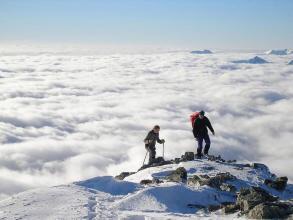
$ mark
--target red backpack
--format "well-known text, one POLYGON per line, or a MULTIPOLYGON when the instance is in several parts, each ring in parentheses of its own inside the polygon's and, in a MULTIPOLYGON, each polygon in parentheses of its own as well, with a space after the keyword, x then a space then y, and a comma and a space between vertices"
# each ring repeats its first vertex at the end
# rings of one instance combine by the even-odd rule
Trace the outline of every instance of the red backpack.
POLYGON ((193 127, 194 127, 194 123, 195 121, 199 116, 199 112, 195 112, 190 115, 190 119, 192 126, 193 127))

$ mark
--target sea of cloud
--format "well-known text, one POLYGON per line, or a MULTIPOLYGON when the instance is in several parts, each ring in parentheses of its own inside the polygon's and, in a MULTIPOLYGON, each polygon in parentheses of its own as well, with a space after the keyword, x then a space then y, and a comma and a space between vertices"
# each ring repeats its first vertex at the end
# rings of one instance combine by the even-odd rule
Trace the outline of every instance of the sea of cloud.
MULTIPOLYGON (((204 109, 213 124, 216 134, 212 139, 211 154, 220 154, 225 158, 246 161, 256 161, 266 163, 278 175, 288 175, 292 182, 293 152, 293 67, 287 64, 293 55, 280 56, 251 53, 219 53, 204 55, 192 54, 188 52, 171 52, 173 53, 92 55, 24 54, 7 54, 0 57, 0 198, 35 187, 67 183, 100 175, 114 175, 122 171, 135 171, 141 166, 146 152, 144 148, 143 140, 148 131, 156 124, 161 125, 161 137, 166 139, 165 154, 166 158, 178 157, 186 151, 195 151, 195 141, 192 134, 189 116, 193 111, 204 109), (243 64, 232 61, 252 58, 257 55, 270 62, 266 64, 243 64)), ((162 146, 157 145, 157 154, 162 155, 162 146)))

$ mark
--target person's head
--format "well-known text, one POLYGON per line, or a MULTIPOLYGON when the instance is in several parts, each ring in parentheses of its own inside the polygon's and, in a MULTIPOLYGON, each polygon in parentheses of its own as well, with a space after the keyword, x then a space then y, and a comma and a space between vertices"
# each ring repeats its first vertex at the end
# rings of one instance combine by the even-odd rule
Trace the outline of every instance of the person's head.
POLYGON ((202 119, 204 118, 205 113, 202 109, 199 114, 199 118, 202 119))
POLYGON ((153 130, 155 133, 159 133, 160 129, 160 126, 159 125, 155 125, 153 129, 153 130))

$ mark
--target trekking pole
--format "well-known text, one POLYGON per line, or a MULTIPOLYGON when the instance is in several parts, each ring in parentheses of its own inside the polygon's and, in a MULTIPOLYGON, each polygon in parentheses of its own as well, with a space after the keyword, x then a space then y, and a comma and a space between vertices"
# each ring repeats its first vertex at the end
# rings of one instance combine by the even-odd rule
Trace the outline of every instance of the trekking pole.
POLYGON ((163 144, 163 160, 164 158, 164 142, 163 144))
POLYGON ((147 151, 142 165, 143 167, 148 153, 148 151, 147 151))

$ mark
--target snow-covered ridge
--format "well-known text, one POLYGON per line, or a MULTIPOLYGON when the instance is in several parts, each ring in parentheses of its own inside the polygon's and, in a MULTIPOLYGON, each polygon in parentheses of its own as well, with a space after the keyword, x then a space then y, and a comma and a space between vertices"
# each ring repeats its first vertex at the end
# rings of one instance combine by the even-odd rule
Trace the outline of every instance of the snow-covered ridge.
POLYGON ((266 52, 265 53, 269 55, 285 55, 292 54, 293 52, 292 50, 284 49, 281 49, 277 50, 270 50, 266 52))
POLYGON ((204 49, 206 50, 196 50, 190 52, 193 54, 210 54, 214 53, 210 50, 204 49))
POLYGON ((261 164, 243 164, 232 161, 201 159, 188 160, 177 160, 165 165, 146 168, 119 180, 109 176, 102 176, 66 185, 33 190, 18 194, 0 202, 0 219, 8 219, 15 217, 21 219, 56 219, 65 217, 69 219, 115 219, 119 218, 134 219, 146 219, 147 217, 177 219, 187 219, 201 217, 215 217, 236 218, 240 211, 228 215, 224 214, 223 204, 232 204, 236 202, 236 193, 242 188, 260 187, 273 196, 277 196, 283 200, 293 199, 293 184, 288 184, 285 190, 277 190, 268 183, 276 180, 276 176, 270 172, 266 166, 261 164), (186 172, 186 176, 181 175, 180 171, 186 172), (204 183, 207 179, 214 180, 204 183), (176 180, 177 173, 180 178, 176 180))
POLYGON ((269 62, 264 59, 258 56, 256 56, 250 59, 244 60, 237 60, 232 62, 235 63, 240 63, 255 64, 264 64, 269 62))

